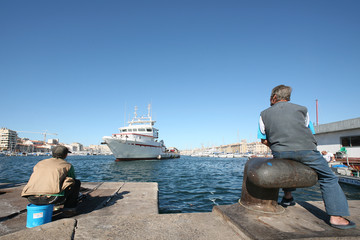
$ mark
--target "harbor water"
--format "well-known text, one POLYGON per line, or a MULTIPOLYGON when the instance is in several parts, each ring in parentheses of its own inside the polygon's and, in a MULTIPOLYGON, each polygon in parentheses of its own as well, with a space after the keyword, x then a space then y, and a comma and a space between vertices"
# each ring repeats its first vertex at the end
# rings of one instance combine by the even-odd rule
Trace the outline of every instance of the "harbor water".
MULTIPOLYGON (((157 182, 159 187, 159 207, 160 213, 178 213, 201 212, 211 212, 213 205, 226 205, 236 203, 241 196, 241 192, 243 176, 243 170, 247 159, 243 158, 221 158, 199 157, 182 156, 176 159, 160 160, 135 161, 115 162, 113 156, 100 156, 68 156, 67 161, 73 164, 78 179, 84 182, 157 182)), ((48 158, 43 156, 14 156, 10 157, 0 157, 0 183, 23 183, 27 182, 32 172, 32 169, 38 161, 48 158)), ((320 201, 322 200, 318 184, 309 188, 298 189, 293 193, 295 200, 302 201, 320 201)), ((358 187, 342 184, 341 186, 349 200, 360 200, 360 188, 358 187)), ((282 191, 280 191, 279 198, 283 195, 282 191)))

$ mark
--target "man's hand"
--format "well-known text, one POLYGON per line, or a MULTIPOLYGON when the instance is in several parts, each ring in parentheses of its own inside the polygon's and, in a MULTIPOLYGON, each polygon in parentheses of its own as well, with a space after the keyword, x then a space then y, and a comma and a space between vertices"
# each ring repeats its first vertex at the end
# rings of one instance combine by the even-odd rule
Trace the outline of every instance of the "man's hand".
POLYGON ((270 147, 270 145, 268 141, 266 140, 268 139, 261 139, 261 143, 269 147, 270 147))

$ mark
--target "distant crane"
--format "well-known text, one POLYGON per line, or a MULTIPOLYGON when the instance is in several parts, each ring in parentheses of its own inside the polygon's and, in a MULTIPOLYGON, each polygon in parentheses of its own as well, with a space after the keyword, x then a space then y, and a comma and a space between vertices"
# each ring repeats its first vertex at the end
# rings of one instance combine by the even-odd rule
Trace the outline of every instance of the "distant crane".
POLYGON ((56 133, 48 133, 46 129, 44 132, 37 132, 23 131, 18 131, 16 132, 31 133, 38 133, 44 135, 44 145, 46 142, 46 136, 49 135, 59 135, 56 133))

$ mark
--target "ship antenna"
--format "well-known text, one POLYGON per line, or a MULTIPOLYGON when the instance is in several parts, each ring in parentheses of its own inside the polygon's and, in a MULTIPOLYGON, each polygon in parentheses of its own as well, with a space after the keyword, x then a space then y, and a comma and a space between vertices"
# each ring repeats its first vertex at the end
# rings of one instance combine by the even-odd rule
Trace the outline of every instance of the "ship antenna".
POLYGON ((138 118, 137 117, 137 110, 138 110, 137 106, 135 106, 134 115, 134 119, 138 118))
POLYGON ((125 101, 124 115, 124 128, 126 125, 126 103, 125 101))
MULTIPOLYGON (((148 104, 148 117, 151 122, 152 120, 152 115, 151 108, 151 104, 148 104)), ((152 124, 153 126, 153 123, 152 124)))

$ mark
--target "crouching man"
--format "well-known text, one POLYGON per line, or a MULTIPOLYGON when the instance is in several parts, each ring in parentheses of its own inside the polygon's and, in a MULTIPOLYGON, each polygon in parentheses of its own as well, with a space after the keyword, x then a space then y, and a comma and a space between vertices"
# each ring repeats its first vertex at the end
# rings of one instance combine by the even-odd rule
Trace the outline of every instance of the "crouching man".
POLYGON ((46 159, 39 162, 34 166, 32 175, 23 190, 21 196, 27 198, 30 203, 37 205, 42 205, 53 204, 57 205, 64 204, 63 213, 67 216, 71 216, 76 214, 76 209, 78 202, 78 198, 81 182, 75 178, 75 173, 73 165, 64 160, 70 152, 65 146, 57 146, 52 149, 52 154, 53 158, 46 159))

